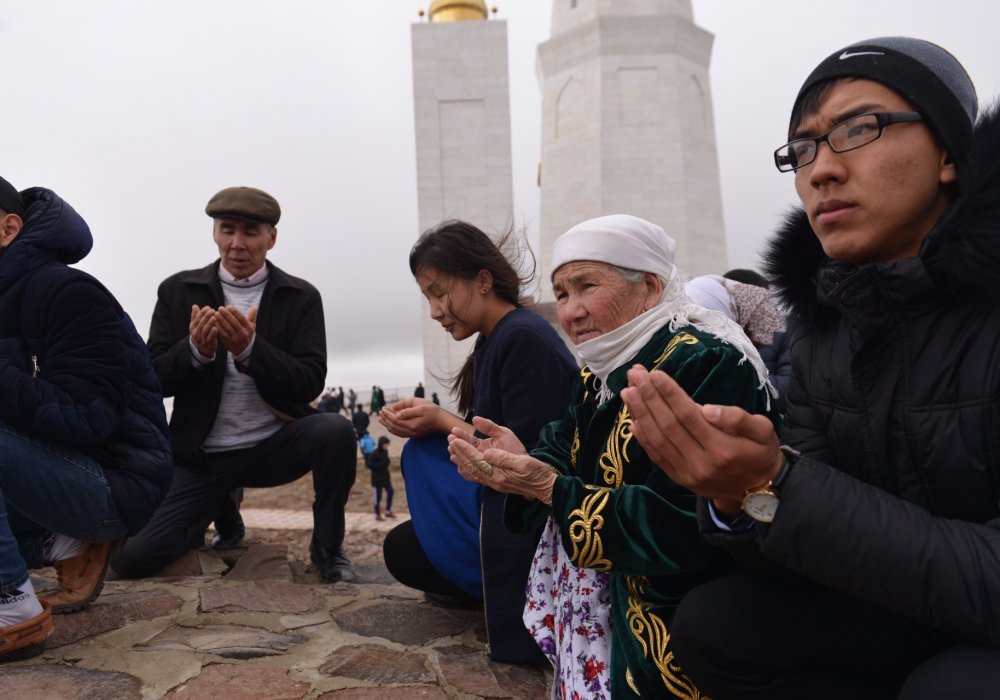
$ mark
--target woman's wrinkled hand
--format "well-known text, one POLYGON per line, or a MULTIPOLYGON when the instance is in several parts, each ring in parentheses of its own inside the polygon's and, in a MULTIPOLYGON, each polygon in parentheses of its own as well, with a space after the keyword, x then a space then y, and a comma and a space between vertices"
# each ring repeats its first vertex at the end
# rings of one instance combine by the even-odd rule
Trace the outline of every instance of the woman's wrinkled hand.
POLYGON ((551 505, 553 488, 557 475, 548 465, 524 453, 517 454, 495 447, 480 451, 461 435, 462 431, 456 429, 448 438, 451 460, 465 479, 486 485, 500 492, 518 495, 530 499, 536 499, 547 505, 551 505))
POLYGON ((452 434, 470 444, 477 449, 481 451, 491 448, 497 448, 515 454, 526 454, 527 451, 522 443, 510 429, 499 425, 488 419, 476 416, 471 420, 477 432, 486 437, 480 438, 460 428, 453 428, 452 434))

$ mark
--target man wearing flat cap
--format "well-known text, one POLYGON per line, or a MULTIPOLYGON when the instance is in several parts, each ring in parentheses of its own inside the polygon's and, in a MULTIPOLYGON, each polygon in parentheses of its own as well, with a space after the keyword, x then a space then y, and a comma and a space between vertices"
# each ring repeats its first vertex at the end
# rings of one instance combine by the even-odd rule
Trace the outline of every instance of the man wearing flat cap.
POLYGON ((213 236, 220 258, 203 268, 176 273, 160 284, 148 344, 165 396, 175 397, 170 425, 176 469, 169 493, 147 527, 130 540, 112 566, 123 577, 147 577, 203 543, 206 526, 232 508, 231 491, 244 487, 267 487, 292 482, 311 470, 315 493, 311 558, 325 582, 353 580, 353 570, 343 550, 345 503, 356 476, 356 444, 351 423, 339 414, 317 412, 309 403, 323 391, 327 368, 325 324, 321 298, 314 286, 279 269, 265 258, 276 242, 280 208, 273 196, 252 187, 230 187, 211 197, 205 211, 213 220, 213 236))

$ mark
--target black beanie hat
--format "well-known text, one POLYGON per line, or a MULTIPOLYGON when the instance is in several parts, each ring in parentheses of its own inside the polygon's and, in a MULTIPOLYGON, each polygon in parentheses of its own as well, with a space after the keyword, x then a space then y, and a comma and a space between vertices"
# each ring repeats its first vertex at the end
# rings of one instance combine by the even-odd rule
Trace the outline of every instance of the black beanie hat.
POLYGON ((796 115, 801 101, 807 92, 817 84, 845 77, 868 79, 882 84, 896 91, 916 107, 960 169, 967 157, 978 109, 978 102, 974 86, 967 72, 954 56, 943 48, 924 40, 906 37, 884 37, 858 42, 832 54, 817 66, 802 85, 793 106, 792 115, 796 115))
POLYGON ((23 218, 25 209, 23 200, 20 194, 15 187, 2 177, 0 177, 0 209, 17 215, 23 218))

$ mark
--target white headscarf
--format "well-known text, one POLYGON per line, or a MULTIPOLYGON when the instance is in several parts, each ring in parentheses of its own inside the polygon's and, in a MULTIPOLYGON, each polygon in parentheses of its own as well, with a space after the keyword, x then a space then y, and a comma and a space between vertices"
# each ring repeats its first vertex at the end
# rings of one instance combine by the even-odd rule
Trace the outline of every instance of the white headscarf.
POLYGON ((719 311, 740 325, 753 343, 765 345, 773 343, 774 333, 785 331, 786 323, 785 318, 773 300, 767 288, 743 283, 716 275, 706 275, 690 279, 685 286, 687 296, 694 302, 706 308, 719 311))
POLYGON ((728 288, 726 284, 727 280, 720 275, 705 275, 689 279, 685 285, 685 293, 693 302, 705 308, 723 313, 729 318, 739 323, 739 317, 728 288))
POLYGON ((749 360, 757 372, 761 387, 774 392, 768 381, 767 370, 756 349, 739 326, 723 314, 695 305, 685 294, 674 259, 675 243, 660 227, 640 218, 628 215, 611 215, 588 220, 574 226, 556 240, 553 250, 552 268, 553 274, 565 263, 580 261, 600 262, 623 268, 656 274, 664 281, 664 289, 658 304, 616 329, 575 346, 578 356, 600 380, 601 387, 599 397, 602 402, 612 397, 606 386, 608 376, 635 356, 661 328, 667 325, 672 332, 688 324, 714 336, 738 349, 742 356, 741 362, 749 360))

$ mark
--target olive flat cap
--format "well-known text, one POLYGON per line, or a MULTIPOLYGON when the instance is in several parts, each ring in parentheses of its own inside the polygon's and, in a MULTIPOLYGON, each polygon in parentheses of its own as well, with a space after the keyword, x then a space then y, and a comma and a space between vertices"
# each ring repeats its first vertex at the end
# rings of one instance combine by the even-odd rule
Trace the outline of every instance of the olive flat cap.
POLYGON ((279 221, 281 212, 278 202, 269 194, 259 189, 244 186, 225 188, 216 194, 209 200, 205 210, 209 216, 215 218, 228 216, 276 225, 279 221))

